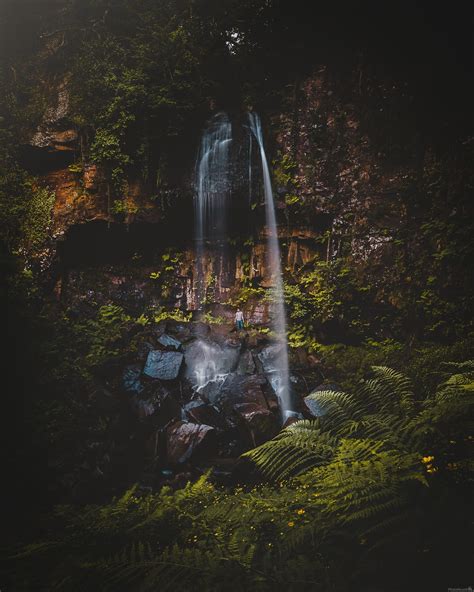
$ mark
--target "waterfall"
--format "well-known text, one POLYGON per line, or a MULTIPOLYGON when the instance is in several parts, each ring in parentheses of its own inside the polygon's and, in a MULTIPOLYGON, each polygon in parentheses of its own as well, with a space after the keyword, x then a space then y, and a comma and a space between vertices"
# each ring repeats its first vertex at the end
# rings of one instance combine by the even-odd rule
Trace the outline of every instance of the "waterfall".
POLYGON ((249 113, 250 128, 257 141, 260 150, 264 187, 267 234, 267 262, 272 276, 275 307, 272 322, 272 328, 280 344, 274 357, 275 358, 274 387, 279 398, 282 414, 284 420, 293 414, 292 410, 289 377, 289 367, 287 341, 286 322, 280 252, 273 195, 270 174, 263 141, 263 137, 260 119, 256 113, 249 113))
MULTIPOLYGON (((231 158, 232 126, 227 114, 219 113, 211 119, 203 134, 196 166, 195 189, 195 222, 196 260, 194 272, 194 294, 196 308, 202 312, 205 304, 207 263, 214 256, 213 272, 221 277, 223 270, 228 229, 226 216, 230 209, 232 165, 231 158)), ((252 145, 255 140, 261 157, 265 202, 267 237, 267 267, 270 271, 273 288, 272 330, 276 337, 276 343, 262 360, 267 376, 279 399, 283 420, 295 414, 292 410, 289 380, 289 369, 282 271, 274 202, 269 169, 264 146, 260 119, 256 113, 249 113, 250 128, 248 150, 248 198, 250 207, 252 195, 252 145)), ((201 340, 197 344, 200 353, 193 362, 193 377, 198 391, 224 374, 214 358, 217 353, 201 340)))
POLYGON ((226 234, 226 214, 227 204, 230 193, 230 144, 232 140, 232 129, 230 120, 225 113, 218 113, 212 118, 203 134, 196 167, 195 188, 195 230, 196 252, 195 277, 195 299, 198 310, 202 310, 204 302, 206 286, 205 268, 204 263, 208 254, 207 244, 219 251, 221 263, 225 246, 226 234))

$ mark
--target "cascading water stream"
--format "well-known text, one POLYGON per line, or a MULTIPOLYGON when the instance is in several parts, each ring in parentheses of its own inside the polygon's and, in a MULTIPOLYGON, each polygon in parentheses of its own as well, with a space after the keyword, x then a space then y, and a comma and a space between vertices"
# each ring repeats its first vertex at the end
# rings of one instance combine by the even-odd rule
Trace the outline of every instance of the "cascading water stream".
MULTIPOLYGON (((206 263, 211 256, 220 262, 220 269, 214 269, 218 274, 222 272, 227 236, 227 225, 226 216, 230 206, 231 170, 230 146, 232 141, 232 126, 227 114, 219 113, 210 122, 203 134, 196 167, 195 198, 195 229, 196 251, 195 278, 194 286, 196 309, 202 313, 206 294, 206 263)), ((272 329, 276 337, 277 344, 271 348, 271 360, 264 360, 268 377, 279 399, 283 420, 294 414, 292 410, 291 399, 285 313, 280 251, 278 237, 274 202, 269 169, 264 146, 260 119, 256 113, 249 113, 250 129, 248 155, 248 179, 249 207, 251 202, 252 184, 252 134, 257 142, 261 158, 265 201, 267 236, 267 267, 270 271, 273 285, 274 305, 272 319, 272 329)), ((225 376, 223 369, 216 363, 215 356, 219 357, 218 353, 202 340, 195 345, 200 349, 193 363, 193 380, 198 392, 211 383, 225 376)))
POLYGON ((280 344, 275 356, 276 365, 274 387, 280 400, 282 415, 284 420, 293 414, 292 409, 289 379, 289 367, 287 341, 286 322, 280 252, 273 195, 270 174, 263 141, 263 137, 260 119, 256 113, 249 113, 250 128, 257 141, 260 150, 264 187, 267 234, 267 254, 268 266, 271 272, 274 288, 274 301, 275 305, 274 316, 272 320, 272 328, 280 344))
POLYGON ((210 244, 215 251, 220 250, 219 256, 223 257, 226 234, 226 217, 227 203, 230 192, 230 146, 232 139, 232 129, 230 120, 225 113, 218 113, 211 121, 203 134, 196 169, 195 196, 195 230, 196 252, 195 279, 195 298, 198 310, 202 310, 205 295, 206 283, 204 264, 207 253, 206 245, 210 244))
MULTIPOLYGON (((207 263, 213 256, 219 264, 221 274, 225 256, 226 226, 226 215, 230 193, 230 146, 232 139, 232 129, 230 120, 225 113, 218 113, 212 119, 203 133, 195 173, 195 240, 194 291, 195 305, 200 314, 204 313, 207 279, 207 263)), ((199 339, 195 345, 197 353, 188 363, 191 379, 197 393, 211 383, 222 383, 226 375, 222 353, 216 347, 199 339)))

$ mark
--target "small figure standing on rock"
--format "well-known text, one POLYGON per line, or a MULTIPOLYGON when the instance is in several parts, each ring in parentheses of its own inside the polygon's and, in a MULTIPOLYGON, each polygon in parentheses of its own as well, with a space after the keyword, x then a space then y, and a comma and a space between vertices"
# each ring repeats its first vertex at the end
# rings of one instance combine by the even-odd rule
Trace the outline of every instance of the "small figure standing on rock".
POLYGON ((243 330, 244 328, 244 316, 242 311, 238 308, 235 314, 235 321, 237 330, 243 330))

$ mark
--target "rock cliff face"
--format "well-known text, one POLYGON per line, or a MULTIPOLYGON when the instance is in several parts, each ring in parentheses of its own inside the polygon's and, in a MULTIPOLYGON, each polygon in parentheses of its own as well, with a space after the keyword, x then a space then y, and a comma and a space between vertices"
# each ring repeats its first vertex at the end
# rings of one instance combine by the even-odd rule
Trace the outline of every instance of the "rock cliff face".
MULTIPOLYGON (((416 212, 412 196, 425 194, 427 200, 443 191, 458 192, 469 183, 467 151, 462 148, 463 138, 457 138, 453 156, 436 149, 436 144, 424 137, 415 117, 414 98, 403 85, 375 77, 361 68, 344 79, 335 77, 327 67, 320 68, 288 92, 279 112, 268 113, 264 125, 273 171, 284 271, 291 275, 316 257, 328 261, 343 255, 354 267, 372 275, 381 302, 397 303, 397 290, 391 268, 398 256, 397 237, 410 234, 416 212)), ((68 119, 67 77, 57 85, 56 102, 49 107, 28 145, 42 183, 56 192, 52 225, 57 257, 56 295, 71 305, 92 299, 98 304, 113 300, 139 312, 145 307, 165 307, 191 311, 196 310, 195 265, 192 194, 193 161, 184 162, 180 183, 152 194, 148 185, 131 171, 122 198, 113 199, 104 169, 84 159, 84 139, 68 119)), ((207 281, 209 311, 217 317, 230 318, 235 304, 245 304, 248 319, 254 324, 267 323, 270 305, 261 297, 269 284, 266 266, 263 207, 260 199, 248 213, 249 222, 230 238, 226 254, 211 251, 204 264, 207 281)))
MULTIPOLYGON (((40 183, 55 193, 52 225, 53 249, 57 250, 56 295, 65 303, 72 305, 85 301, 102 304, 112 300, 134 310, 164 306, 190 311, 197 309, 193 274, 196 255, 194 249, 192 191, 191 183, 193 163, 189 162, 183 176, 185 183, 151 197, 149 189, 143 181, 131 178, 127 182, 124 196, 118 201, 111 198, 111 189, 104 170, 99 165, 85 160, 83 154, 83 138, 68 118, 69 99, 66 79, 57 86, 55 99, 25 147, 25 159, 38 176, 40 183)), ((270 285, 265 249, 266 231, 262 223, 264 203, 259 203, 252 220, 247 224, 243 235, 230 238, 226 253, 211 250, 204 264, 210 308, 217 316, 230 317, 232 305, 248 301, 247 319, 256 324, 267 322, 269 305, 253 296, 270 285), (241 292, 244 287, 248 293, 243 300, 241 292)), ((286 205, 280 200, 281 236, 286 265, 290 270, 303 265, 321 249, 317 242, 326 221, 290 227, 285 221, 286 205)))
MULTIPOLYGON (((191 312, 197 309, 195 283, 195 253, 191 242, 170 246, 160 242, 160 225, 147 225, 127 228, 115 224, 108 229, 105 222, 73 229, 60 246, 63 269, 57 280, 57 296, 68 306, 90 307, 115 302, 138 315, 143 312, 163 307, 191 312), (129 244, 122 252, 122 241, 129 244), (94 260, 95 248, 101 251, 94 260), (139 242, 146 236, 145 242, 139 242)), ((265 260, 265 236, 260 236, 256 241, 244 246, 230 246, 226 254, 211 252, 206 258, 204 268, 207 287, 206 299, 208 311, 217 318, 232 320, 236 305, 244 306, 247 321, 256 325, 266 324, 271 306, 263 297, 271 279, 265 260)), ((294 230, 288 235, 281 235, 287 246, 285 253, 288 268, 294 269, 311 260, 318 248, 315 239, 318 234, 308 231, 294 230)))

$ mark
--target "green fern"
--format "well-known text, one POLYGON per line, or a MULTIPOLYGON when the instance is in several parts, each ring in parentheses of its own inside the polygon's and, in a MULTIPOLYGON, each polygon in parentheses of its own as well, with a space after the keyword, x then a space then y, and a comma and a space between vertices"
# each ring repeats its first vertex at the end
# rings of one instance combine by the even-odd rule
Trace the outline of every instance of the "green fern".
MULTIPOLYGON (((375 367, 373 378, 360 386, 356 393, 316 392, 312 395, 324 413, 320 418, 293 423, 272 440, 245 454, 261 471, 268 481, 252 488, 220 489, 211 483, 209 472, 177 492, 165 487, 159 493, 141 496, 135 486, 105 506, 84 508, 78 513, 62 507, 56 516, 66 524, 60 536, 17 553, 15 559, 30 565, 29 589, 42 588, 59 591, 108 590, 112 592, 195 591, 208 590, 234 592, 253 590, 257 592, 344 589, 347 582, 340 573, 347 573, 347 555, 354 556, 355 577, 361 577, 382 550, 410 541, 420 524, 416 509, 420 498, 436 517, 438 489, 431 493, 429 485, 441 475, 451 482, 467 483, 472 479, 471 442, 474 365, 450 366, 454 371, 427 400, 418 402, 406 377, 385 367, 375 367)), ((20 581, 19 590, 26 589, 20 581)))

